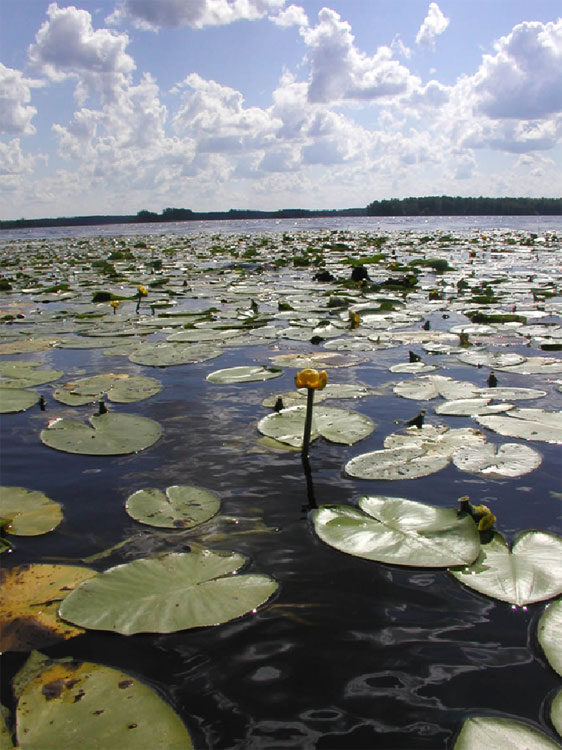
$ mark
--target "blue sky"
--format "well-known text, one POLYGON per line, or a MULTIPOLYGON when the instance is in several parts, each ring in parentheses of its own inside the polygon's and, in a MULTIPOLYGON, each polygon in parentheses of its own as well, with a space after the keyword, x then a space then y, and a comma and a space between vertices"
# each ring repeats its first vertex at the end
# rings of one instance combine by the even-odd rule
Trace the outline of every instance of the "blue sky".
POLYGON ((238 209, 335 208, 363 206, 375 199, 440 194, 471 196, 561 196, 562 25, 560 0, 302 0, 79 0, 73 5, 42 0, 0 0, 0 219, 97 214, 127 214, 176 206, 201 211, 238 209))

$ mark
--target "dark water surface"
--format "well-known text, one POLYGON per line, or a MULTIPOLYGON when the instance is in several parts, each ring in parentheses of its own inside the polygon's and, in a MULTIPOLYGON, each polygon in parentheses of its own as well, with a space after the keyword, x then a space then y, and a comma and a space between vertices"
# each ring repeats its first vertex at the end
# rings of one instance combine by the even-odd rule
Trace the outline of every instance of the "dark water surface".
MULTIPOLYGON (((259 445, 256 422, 268 412, 260 403, 268 394, 293 390, 294 369, 287 368, 276 381, 217 386, 204 379, 212 370, 236 365, 267 363, 272 354, 311 349, 309 344, 276 341, 270 345, 229 350, 213 361, 162 369, 137 366, 122 358, 105 358, 99 350, 58 350, 22 356, 65 370, 65 380, 105 369, 154 376, 165 386, 157 396, 131 405, 109 405, 115 411, 130 412, 158 420, 164 435, 154 446, 136 456, 106 457, 71 455, 43 447, 38 434, 50 417, 85 413, 48 400, 46 413, 33 409, 1 419, 2 484, 40 490, 63 505, 64 521, 52 534, 16 539, 16 549, 4 564, 81 560, 132 536, 130 544, 92 565, 98 569, 163 550, 188 548, 190 540, 248 555, 248 570, 272 575, 281 585, 271 604, 225 625, 162 635, 123 636, 95 631, 41 651, 54 657, 69 656, 106 664, 134 674, 155 688, 182 716, 199 750, 284 748, 330 750, 417 750, 451 748, 464 719, 471 715, 506 716, 521 719, 555 737, 547 712, 559 682, 536 641, 536 625, 546 603, 516 609, 465 588, 445 571, 378 564, 340 553, 320 541, 311 526, 309 497, 298 451, 270 452, 259 445), (142 487, 166 487, 172 484, 192 484, 208 488, 222 497, 221 517, 192 532, 161 532, 135 523, 124 511, 125 498, 142 487)), ((355 480, 344 475, 343 464, 354 455, 383 447, 383 439, 397 428, 394 420, 416 414, 417 402, 396 397, 388 386, 383 395, 340 404, 369 415, 378 426, 373 434, 352 448, 317 440, 310 451, 316 504, 354 504, 362 494, 387 494, 454 508, 460 495, 491 505, 503 534, 511 541, 520 530, 534 528, 559 533, 560 446, 532 443, 544 458, 538 470, 517 479, 484 480, 450 467, 424 479, 389 482, 355 480)), ((411 377, 389 373, 388 366, 407 358, 407 346, 368 354, 362 365, 330 371, 331 381, 380 386, 411 377)), ((550 394, 539 402, 520 402, 522 407, 559 408, 559 395, 543 376, 500 375, 502 385, 544 388, 550 394)), ((8 683, 28 654, 7 654, 3 658, 3 703, 14 707, 8 683)), ((485 385, 486 371, 451 363, 443 374, 485 385)), ((432 416, 430 420, 456 427, 474 426, 472 419, 432 416)), ((487 432, 489 442, 521 442, 487 432)), ((49 397, 50 385, 34 388, 49 397)), ((437 312, 432 321, 436 329, 443 318, 437 312)), ((525 354, 545 354, 527 347, 525 354)))

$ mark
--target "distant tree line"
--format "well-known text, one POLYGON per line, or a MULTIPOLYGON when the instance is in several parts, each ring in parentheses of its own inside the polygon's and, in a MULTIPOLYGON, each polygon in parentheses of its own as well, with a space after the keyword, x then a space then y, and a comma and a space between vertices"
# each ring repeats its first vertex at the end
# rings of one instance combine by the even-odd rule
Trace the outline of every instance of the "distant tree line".
POLYGON ((375 201, 364 208, 353 208, 334 210, 285 209, 273 211, 260 211, 249 209, 231 209, 225 212, 195 212, 190 209, 169 207, 158 213, 143 209, 134 215, 100 215, 0 221, 0 229, 35 228, 57 226, 79 226, 113 224, 193 221, 268 219, 287 219, 335 217, 388 216, 405 216, 496 215, 562 215, 562 199, 536 198, 468 198, 444 196, 424 197, 375 201))
POLYGON ((461 216, 484 215, 562 215, 562 200, 546 198, 490 198, 482 197, 472 198, 444 196, 428 196, 424 197, 375 201, 366 206, 366 215, 371 216, 461 216))

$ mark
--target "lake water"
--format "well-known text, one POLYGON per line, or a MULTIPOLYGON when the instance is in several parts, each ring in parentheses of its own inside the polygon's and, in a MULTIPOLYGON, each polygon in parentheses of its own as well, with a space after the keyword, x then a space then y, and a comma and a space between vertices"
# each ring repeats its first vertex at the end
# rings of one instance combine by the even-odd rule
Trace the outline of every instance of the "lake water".
MULTIPOLYGON (((135 365, 125 357, 105 355, 102 349, 51 349, 17 356, 66 372, 59 382, 34 388, 47 399, 47 412, 34 408, 1 418, 2 485, 41 490, 64 506, 64 523, 49 535, 14 538, 16 550, 3 560, 7 566, 36 562, 76 562, 130 538, 129 544, 93 564, 97 570, 162 551, 188 549, 192 541, 248 555, 249 570, 273 576, 281 585, 274 599, 256 612, 224 625, 163 635, 122 636, 96 630, 41 651, 55 658, 66 656, 110 665, 139 677, 157 690, 183 718, 198 750, 261 750, 277 748, 334 750, 431 750, 451 748, 464 720, 471 715, 519 718, 554 738, 549 709, 559 683, 536 641, 536 625, 546 603, 516 608, 463 587, 445 570, 402 567, 367 561, 340 553, 318 540, 310 520, 311 499, 298 452, 266 450, 259 442, 255 423, 269 411, 260 405, 266 396, 293 390, 295 369, 287 368, 276 381, 218 386, 205 379, 214 369, 269 363, 273 355, 310 351, 311 343, 277 339, 228 349, 216 360, 162 369, 135 365), (52 390, 64 381, 109 370, 156 377, 164 387, 155 397, 134 404, 109 406, 157 420, 164 435, 154 446, 136 455, 101 457, 66 454, 43 446, 38 436, 48 420, 63 414, 85 419, 91 407, 66 408, 52 399, 52 390), (159 531, 138 525, 124 511, 125 498, 142 487, 167 487, 173 484, 197 485, 219 494, 222 517, 191 533, 159 531)), ((447 376, 484 386, 489 370, 464 365, 454 357, 430 356, 415 344, 357 354, 357 365, 329 370, 331 382, 362 383, 378 390, 379 396, 333 404, 360 411, 375 421, 375 433, 353 447, 317 440, 310 449, 315 503, 355 505, 362 494, 384 494, 453 508, 464 493, 475 503, 488 503, 498 518, 498 527, 510 542, 525 528, 560 532, 560 445, 532 442, 543 458, 539 469, 515 479, 486 479, 448 467, 426 478, 397 481, 353 480, 342 468, 353 455, 382 448, 383 439, 419 410, 420 403, 395 396, 391 385, 412 376, 390 374, 389 366, 407 361, 412 347, 447 376)), ((412 233, 559 232, 561 217, 409 217, 390 219, 323 219, 123 225, 1 232, 0 245, 43 239, 64 254, 64 239, 173 235, 249 235, 322 232, 393 232, 393 243, 412 233)), ((317 294, 312 269, 287 267, 271 275, 232 276, 232 287, 220 286, 219 299, 213 297, 215 280, 210 272, 176 300, 180 308, 217 306, 225 313, 249 303, 239 284, 246 283, 265 312, 274 317, 279 299, 301 300, 317 294)), ((0 305, 35 302, 27 317, 52 336, 67 336, 73 314, 91 308, 81 299, 47 303, 34 295, 13 293, 0 300, 0 305)), ((497 373, 501 385, 545 389, 546 398, 519 404, 552 410, 560 409, 559 376, 497 373)), ((503 273, 559 275, 560 248, 545 252, 538 267, 534 258, 540 248, 518 259, 526 268, 505 265, 503 273)), ((517 340, 502 330, 489 348, 532 356, 546 355, 535 341, 517 340)), ((466 319, 451 301, 425 310, 434 332, 466 319)), ((7 653, 3 656, 2 703, 14 708, 9 682, 28 654, 7 653)), ((427 401, 428 420, 456 427, 476 426, 469 417, 438 417, 427 401)), ((25 328, 26 320, 4 325, 4 339, 25 328)), ((486 432, 489 442, 525 442, 486 432)), ((554 306, 548 322, 561 323, 554 306)))

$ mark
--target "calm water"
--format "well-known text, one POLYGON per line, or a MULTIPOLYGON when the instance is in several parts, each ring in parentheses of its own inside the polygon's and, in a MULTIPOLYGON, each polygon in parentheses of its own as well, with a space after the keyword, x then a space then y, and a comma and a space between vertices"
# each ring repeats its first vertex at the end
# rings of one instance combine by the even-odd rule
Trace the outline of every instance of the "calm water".
MULTIPOLYGON (((547 711, 559 683, 536 642, 536 624, 545 604, 518 609, 467 590, 444 571, 394 567, 353 558, 322 544, 313 532, 309 513, 310 501, 298 452, 266 452, 257 443, 256 421, 266 413, 260 402, 273 392, 292 391, 294 370, 287 368, 282 377, 272 382, 217 386, 204 379, 212 370, 243 364, 267 363, 273 354, 310 349, 310 344, 276 341, 268 345, 228 350, 215 361, 162 369, 137 366, 125 359, 105 357, 100 350, 52 350, 22 357, 65 370, 65 379, 110 369, 159 378, 164 387, 158 395, 127 409, 159 421, 163 428, 163 439, 139 455, 103 458, 66 454, 43 447, 37 436, 47 420, 66 410, 49 398, 46 414, 34 409, 1 419, 2 485, 39 489, 63 505, 65 521, 53 534, 20 539, 7 564, 80 560, 132 536, 131 544, 94 565, 98 569, 166 549, 180 549, 193 540, 248 555, 250 571, 271 574, 281 585, 273 602, 256 613, 224 625, 168 635, 121 636, 95 631, 41 651, 54 657, 73 656, 129 671, 155 687, 183 718, 199 750, 261 750, 267 748, 354 750, 428 750, 451 747, 464 719, 472 714, 517 717, 554 736, 547 711), (220 494, 224 519, 213 523, 204 538, 197 531, 185 534, 142 530, 124 511, 125 498, 142 487, 190 484, 206 487, 220 494)), ((560 447, 534 442, 544 461, 534 473, 512 480, 482 480, 450 467, 432 476, 414 481, 384 482, 354 480, 344 475, 343 464, 354 455, 381 448, 385 436, 396 430, 395 419, 411 417, 418 409, 416 402, 398 398, 387 388, 384 395, 340 404, 369 415, 378 426, 373 435, 350 448, 317 440, 310 451, 316 503, 354 504, 362 494, 388 494, 455 508, 457 497, 469 493, 472 502, 490 504, 507 539, 530 527, 559 533, 560 447)), ((220 222, 75 228, 2 233, 0 240, 177 232, 274 232, 320 229, 458 231, 504 227, 537 231, 561 229, 560 218, 543 217, 438 219, 302 220, 291 222, 220 222)), ((334 380, 381 387, 396 379, 387 368, 406 359, 408 346, 372 353, 361 365, 332 371, 334 380)), ((550 395, 536 406, 559 409, 559 393, 544 379, 501 373, 501 385, 544 387, 550 395)), ((8 681, 28 655, 6 654, 3 660, 3 702, 12 705, 8 681)), ((450 363, 446 375, 484 385, 487 372, 450 363)), ((432 417, 454 427, 473 426, 472 419, 432 417)), ((444 324, 440 311, 431 315, 434 329, 444 324)), ((49 397, 50 385, 35 388, 49 397)), ((488 435, 488 441, 507 442, 499 436, 488 435)), ((526 355, 543 352, 521 347, 526 355)))

